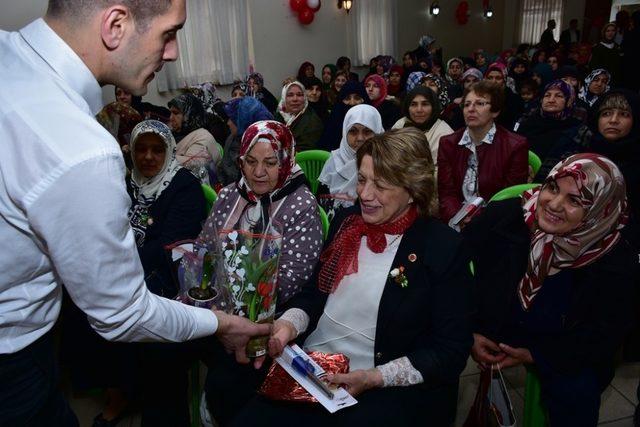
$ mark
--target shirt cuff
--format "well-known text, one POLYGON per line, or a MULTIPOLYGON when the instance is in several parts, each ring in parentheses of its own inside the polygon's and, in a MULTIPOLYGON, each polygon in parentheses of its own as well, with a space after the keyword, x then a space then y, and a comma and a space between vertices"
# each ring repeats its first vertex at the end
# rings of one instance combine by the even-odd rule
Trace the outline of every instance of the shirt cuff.
POLYGON ((284 312, 283 315, 278 320, 285 320, 293 324, 298 336, 306 331, 308 327, 310 319, 308 315, 302 310, 298 308, 291 308, 284 312))
POLYGON ((191 312, 195 320, 195 328, 191 339, 195 339, 205 337, 213 334, 217 331, 218 325, 218 320, 214 312, 209 309, 187 306, 191 312))
POLYGON ((411 363, 408 357, 402 357, 376 367, 381 372, 383 379, 383 387, 408 386, 419 384, 425 382, 421 374, 411 363))

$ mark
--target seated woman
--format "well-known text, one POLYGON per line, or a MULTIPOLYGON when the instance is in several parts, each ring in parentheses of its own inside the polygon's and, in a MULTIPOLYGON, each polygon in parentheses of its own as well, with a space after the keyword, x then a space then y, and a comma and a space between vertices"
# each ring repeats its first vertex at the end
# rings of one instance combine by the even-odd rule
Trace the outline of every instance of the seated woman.
POLYGON ((550 425, 597 426, 601 394, 613 377, 615 356, 633 320, 633 300, 637 256, 620 233, 626 218, 625 182, 618 168, 607 158, 594 154, 577 154, 554 166, 542 187, 527 193, 521 198, 493 202, 463 230, 463 235, 473 247, 477 287, 478 307, 474 329, 473 358, 484 367, 497 364, 504 368, 521 364, 534 365, 539 375, 542 391, 542 402, 547 410, 550 425))
POLYGON ((523 101, 518 94, 514 93, 515 87, 515 82, 512 90, 507 84, 508 76, 506 66, 500 63, 492 63, 487 69, 484 75, 484 79, 491 81, 497 84, 502 88, 504 101, 503 102, 504 107, 496 119, 496 123, 504 127, 508 130, 513 130, 516 123, 521 117, 524 112, 524 108, 523 101))
POLYGON ((406 127, 415 127, 421 130, 426 136, 434 163, 437 176, 437 159, 440 137, 454 133, 448 124, 439 118, 441 110, 441 106, 434 92, 430 89, 424 86, 418 86, 406 95, 403 105, 403 117, 395 123, 392 129, 398 129, 406 127))
POLYGON ((331 156, 324 166, 318 179, 320 183, 317 196, 320 204, 332 219, 341 209, 352 206, 357 198, 356 188, 358 171, 356 165, 356 151, 370 137, 384 132, 379 112, 372 106, 364 104, 355 106, 348 111, 344 119, 343 136, 339 148, 331 152, 331 156))
POLYGON ((438 193, 441 219, 447 223, 459 211, 465 202, 470 202, 480 195, 486 202, 497 192, 505 187, 528 182, 528 145, 525 138, 510 132, 504 128, 496 125, 494 121, 503 107, 504 88, 489 81, 482 81, 465 90, 463 101, 463 113, 467 127, 440 139, 438 155, 438 193))
POLYGON ((339 147, 342 136, 343 124, 347 111, 354 106, 362 104, 371 104, 364 86, 360 83, 352 81, 348 81, 341 89, 336 103, 325 125, 324 130, 318 148, 327 151, 333 151, 339 147))
POLYGON ((395 98, 398 102, 402 102, 404 95, 404 89, 403 80, 404 70, 402 66, 398 65, 393 65, 390 70, 389 75, 389 82, 387 88, 388 95, 395 98))
MULTIPOLYGON (((445 109, 444 107, 440 116, 453 130, 457 130, 465 126, 464 117, 461 105, 463 97, 461 96, 457 98, 454 98, 450 104, 445 109)), ((468 89, 471 85, 480 81, 484 78, 482 74, 477 68, 468 68, 462 75, 461 79, 463 92, 468 89)))
POLYGON ((282 95, 275 116, 275 120, 285 124, 291 131, 295 139, 297 152, 308 150, 315 149, 323 131, 323 122, 309 105, 304 85, 298 81, 294 81, 284 86, 282 90, 282 95))
MULTIPOLYGON (((198 240, 210 243, 216 241, 215 230, 225 229, 264 230, 269 223, 279 223, 283 229, 282 247, 279 262, 277 301, 276 311, 281 312, 289 306, 289 301, 311 277, 319 257, 323 238, 317 203, 306 185, 303 172, 295 162, 295 148, 293 135, 287 127, 279 122, 268 120, 255 123, 249 126, 242 136, 240 150, 241 180, 222 189, 198 240)), ((209 405, 217 422, 224 425, 253 394, 263 377, 264 372, 258 372, 252 367, 237 364, 234 358, 226 354, 222 346, 216 343, 212 351, 212 364, 209 368, 205 389, 209 405)))
POLYGON ((336 104, 339 94, 342 88, 349 80, 349 76, 347 72, 340 70, 336 70, 334 78, 330 84, 330 88, 326 91, 327 99, 331 108, 336 104))
POLYGON ((602 68, 594 70, 586 77, 578 95, 578 105, 589 111, 599 97, 610 90, 611 76, 609 72, 602 68))
POLYGON ((191 170, 205 184, 209 184, 209 177, 208 166, 213 165, 216 169, 220 162, 222 147, 218 144, 212 134, 204 128, 205 111, 201 101, 189 92, 176 97, 168 103, 171 114, 169 122, 171 129, 177 143, 176 150, 176 158, 179 164, 191 170))
POLYGON ((238 181, 241 175, 240 168, 238 161, 242 136, 247 128, 254 123, 263 120, 273 120, 273 116, 262 103, 255 98, 252 97, 234 98, 226 103, 224 109, 226 116, 228 117, 227 124, 231 131, 225 143, 223 157, 218 172, 219 183, 225 186, 238 181))
POLYGON ((267 109, 271 114, 275 114, 278 102, 274 95, 264 86, 264 79, 262 74, 256 72, 249 75, 247 79, 247 94, 259 100, 267 109))
POLYGON ((414 128, 393 131, 368 139, 357 152, 359 206, 345 210, 333 222, 321 265, 311 281, 291 302, 292 308, 276 321, 269 345, 273 357, 287 344, 305 331, 312 331, 303 344, 308 350, 344 354, 349 357, 349 374, 328 375, 329 382, 342 385, 358 399, 358 404, 331 414, 317 404, 285 404, 255 397, 231 425, 276 425, 283 420, 293 419, 301 425, 351 426, 355 425, 414 426, 418 419, 435 426, 450 425, 455 417, 457 399, 458 377, 465 365, 471 343, 470 322, 470 296, 472 281, 460 236, 431 217, 435 190, 433 163, 423 133, 414 128), (391 272, 402 267, 404 271, 394 277, 391 272))
POLYGON ((401 116, 401 112, 399 107, 399 103, 392 98, 390 99, 387 98, 387 84, 384 79, 384 78, 376 74, 372 74, 364 80, 364 85, 372 105, 379 111, 382 121, 384 129, 390 129, 393 125, 401 116))
POLYGON ((321 120, 323 124, 327 121, 329 114, 329 105, 322 88, 323 84, 321 80, 316 77, 311 77, 309 78, 304 78, 301 82, 304 86, 306 95, 309 103, 309 107, 314 111, 321 120))
POLYGON ((517 133, 526 137, 529 143, 529 149, 539 156, 542 161, 542 166, 533 181, 540 182, 544 180, 553 166, 566 157, 559 149, 564 146, 575 137, 581 124, 579 120, 573 117, 573 109, 576 99, 573 87, 561 80, 556 80, 545 86, 542 97, 540 109, 524 119, 517 129, 517 133))
POLYGON ((426 87, 432 90, 436 95, 438 99, 441 106, 441 110, 447 107, 450 103, 450 99, 448 93, 448 88, 444 80, 440 76, 430 73, 422 78, 421 84, 426 87))

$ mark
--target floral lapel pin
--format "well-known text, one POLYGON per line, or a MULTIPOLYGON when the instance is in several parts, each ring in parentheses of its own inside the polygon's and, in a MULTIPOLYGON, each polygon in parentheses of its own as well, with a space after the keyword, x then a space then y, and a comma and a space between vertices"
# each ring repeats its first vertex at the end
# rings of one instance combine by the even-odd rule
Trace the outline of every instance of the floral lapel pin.
POLYGON ((404 273, 405 269, 404 266, 400 266, 396 268, 395 268, 390 271, 389 276, 392 279, 403 288, 409 287, 408 286, 408 280, 405 274, 404 273))

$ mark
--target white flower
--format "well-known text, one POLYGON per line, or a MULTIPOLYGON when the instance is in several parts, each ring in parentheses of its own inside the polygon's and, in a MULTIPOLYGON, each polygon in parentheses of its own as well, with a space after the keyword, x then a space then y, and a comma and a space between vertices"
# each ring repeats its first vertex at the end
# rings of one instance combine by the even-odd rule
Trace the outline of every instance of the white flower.
POLYGON ((247 248, 243 245, 240 249, 240 251, 239 252, 244 255, 250 254, 249 253, 249 252, 247 248))
POLYGON ((238 232, 234 230, 228 234, 229 239, 233 242, 235 243, 237 242, 238 232))
POLYGON ((237 294, 240 290, 242 288, 238 285, 233 285, 232 287, 232 291, 237 294))
POLYGON ((236 273, 239 277, 240 279, 244 279, 245 273, 245 269, 243 268, 241 268, 237 270, 236 273))
POLYGON ((251 283, 249 283, 246 288, 247 291, 252 292, 256 290, 255 286, 251 283))
POLYGON ((394 268, 394 269, 390 271, 390 276, 393 278, 397 277, 400 273, 399 269, 398 268, 394 268))
POLYGON ((238 314, 239 316, 244 317, 245 315, 244 311, 240 310, 238 314))
POLYGON ((225 250, 224 254, 226 259, 228 259, 232 256, 233 252, 233 250, 229 249, 227 250, 225 250))

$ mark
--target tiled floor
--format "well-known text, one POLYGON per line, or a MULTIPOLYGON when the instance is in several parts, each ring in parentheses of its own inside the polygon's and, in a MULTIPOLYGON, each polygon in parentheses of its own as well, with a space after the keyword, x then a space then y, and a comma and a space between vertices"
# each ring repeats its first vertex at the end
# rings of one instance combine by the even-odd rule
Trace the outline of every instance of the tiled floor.
MULTIPOLYGON (((640 363, 624 364, 618 367, 615 378, 602 396, 599 425, 610 427, 633 427, 632 417, 637 400, 636 391, 640 377, 640 363)), ((458 406, 458 412, 455 425, 457 427, 462 425, 475 396, 479 378, 479 372, 473 361, 469 360, 466 368, 461 377, 458 406)), ((523 367, 505 369, 504 374, 510 393, 517 419, 521 421, 524 407, 524 387, 526 374, 523 367)), ((104 400, 99 396, 71 397, 71 404, 79 419, 82 427, 91 425, 92 419, 101 409, 104 400)), ((136 427, 140 425, 139 415, 133 414, 118 425, 124 427, 136 427)))

